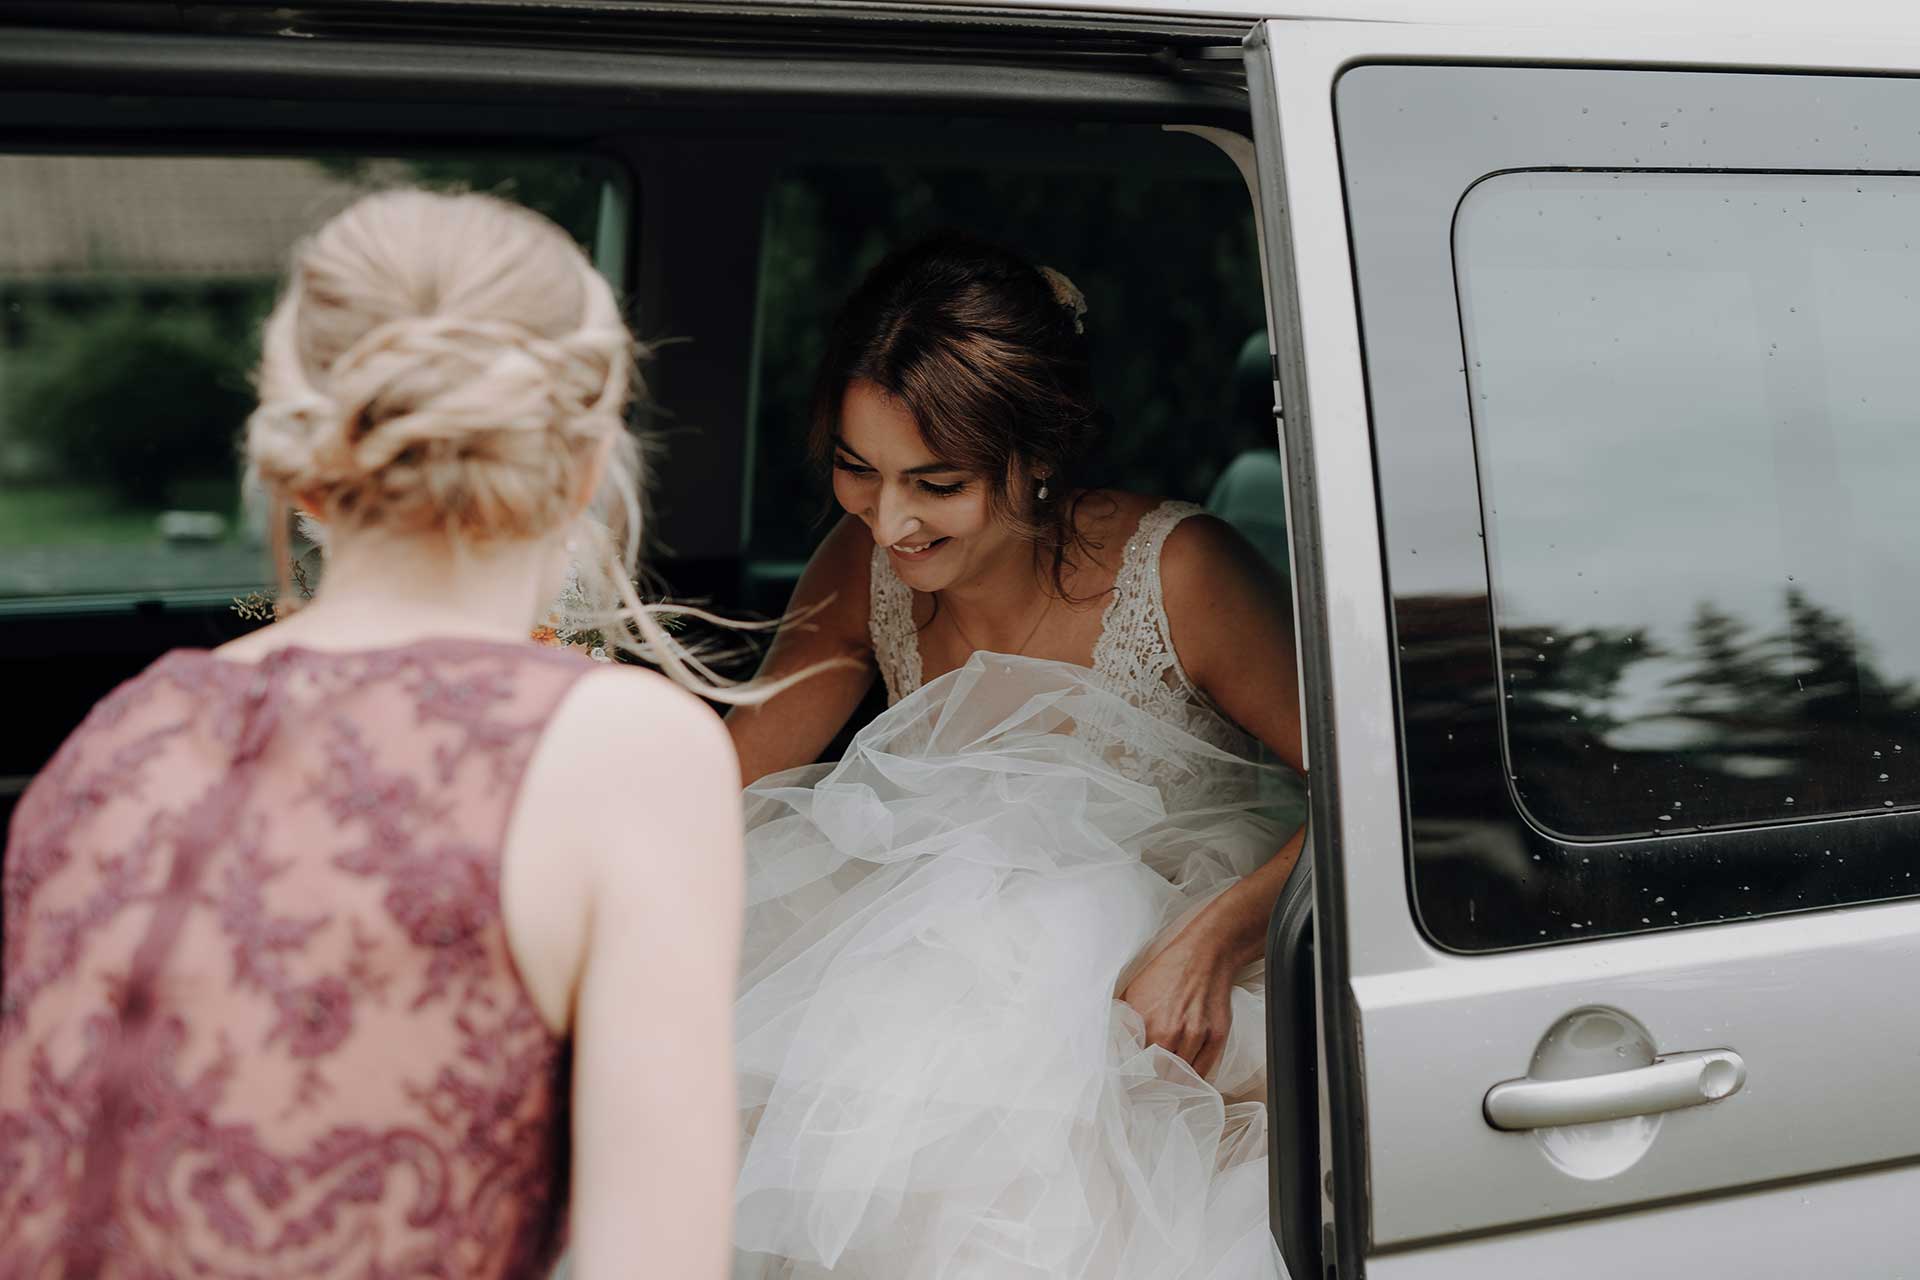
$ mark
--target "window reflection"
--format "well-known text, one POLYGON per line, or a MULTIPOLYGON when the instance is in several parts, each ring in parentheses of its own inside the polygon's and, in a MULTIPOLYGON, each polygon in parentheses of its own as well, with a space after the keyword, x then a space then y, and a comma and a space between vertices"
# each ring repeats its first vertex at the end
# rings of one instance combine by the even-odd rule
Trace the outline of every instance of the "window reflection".
POLYGON ((1513 789, 1533 822, 1558 835, 1599 838, 1904 807, 1920 803, 1920 594, 1912 590, 1913 486, 1920 473, 1920 368, 1911 336, 1920 332, 1920 178, 1803 174, 1554 173, 1507 173, 1478 185, 1461 205, 1454 246, 1500 659, 1499 703, 1513 789))

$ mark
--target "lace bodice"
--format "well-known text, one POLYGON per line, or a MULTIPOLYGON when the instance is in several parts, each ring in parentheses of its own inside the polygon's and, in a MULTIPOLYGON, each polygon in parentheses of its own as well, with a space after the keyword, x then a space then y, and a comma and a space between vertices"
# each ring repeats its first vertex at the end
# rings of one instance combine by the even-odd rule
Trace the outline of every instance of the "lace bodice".
MULTIPOLYGON (((1149 510, 1129 536, 1089 665, 1104 685, 1129 702, 1221 749, 1250 758, 1258 749, 1257 743, 1218 711, 1192 681, 1176 653, 1166 612, 1161 574, 1161 554, 1167 536, 1181 521, 1203 510, 1195 504, 1168 500, 1149 510)), ((890 706, 918 690, 922 682, 922 664, 913 617, 913 592, 895 573, 884 547, 875 547, 871 566, 869 631, 876 662, 886 685, 890 706)), ((1115 762, 1132 778, 1165 785, 1150 759, 1127 759, 1115 762)))
POLYGON ((588 662, 524 644, 450 641, 339 655, 287 647, 250 666, 198 652, 175 652, 101 702, 20 800, 5 859, 5 960, 0 1021, 0 1277, 440 1276, 465 1278, 546 1274, 565 1218, 566 1049, 543 1024, 510 961, 499 904, 500 851, 521 777, 550 715, 588 662))

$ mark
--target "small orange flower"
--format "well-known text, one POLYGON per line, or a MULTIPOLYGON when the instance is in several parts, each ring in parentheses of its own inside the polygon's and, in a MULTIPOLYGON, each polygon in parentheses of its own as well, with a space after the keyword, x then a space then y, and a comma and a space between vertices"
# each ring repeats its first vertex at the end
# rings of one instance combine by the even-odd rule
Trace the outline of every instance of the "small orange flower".
POLYGON ((559 644, 558 634, 556 628, 550 625, 542 624, 534 627, 531 632, 531 639, 537 643, 550 646, 559 644))

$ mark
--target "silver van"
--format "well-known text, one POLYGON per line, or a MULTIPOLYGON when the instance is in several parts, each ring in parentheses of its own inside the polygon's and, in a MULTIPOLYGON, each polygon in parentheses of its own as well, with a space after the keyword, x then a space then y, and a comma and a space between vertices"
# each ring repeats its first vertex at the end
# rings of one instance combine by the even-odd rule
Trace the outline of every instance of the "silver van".
POLYGON ((1906 5, 1475 0, 1000 0, 996 4, 690 0, 13 0, 0 11, 0 629, 13 729, 0 742, 0 806, 10 801, 95 696, 162 650, 255 625, 261 572, 224 462, 247 328, 292 236, 365 184, 395 175, 507 189, 575 229, 662 344, 651 380, 671 454, 659 499, 665 583, 732 609, 778 609, 813 536, 796 413, 825 312, 882 247, 923 223, 959 222, 1068 269, 1089 296, 1114 423, 1109 470, 1131 486, 1214 502, 1290 568, 1310 741, 1312 859, 1276 912, 1269 952, 1274 1227, 1293 1277, 1894 1276, 1919 1273, 1920 1107, 1906 1097, 1920 1060, 1920 641, 1920 24, 1906 5), (230 394, 183 417, 163 394, 181 367, 230 394), (129 346, 145 353, 114 398, 81 396, 129 346))

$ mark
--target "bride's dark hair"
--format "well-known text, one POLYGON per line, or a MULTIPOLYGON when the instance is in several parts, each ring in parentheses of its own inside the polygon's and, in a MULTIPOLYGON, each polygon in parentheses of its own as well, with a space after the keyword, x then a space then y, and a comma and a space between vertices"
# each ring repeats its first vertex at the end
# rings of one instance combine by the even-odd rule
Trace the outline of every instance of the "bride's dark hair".
POLYGON ((1068 551, 1084 543, 1075 518, 1083 462, 1104 418, 1092 387, 1088 349, 1080 317, 1083 306, 1064 278, 1044 271, 1005 248, 949 230, 897 250, 881 261, 850 297, 834 323, 813 392, 809 444, 816 463, 830 463, 846 389, 856 380, 870 381, 909 411, 933 455, 985 479, 992 511, 1035 545, 1037 554, 1050 561, 1055 588, 1064 595, 1068 551), (1022 493, 1014 488, 1022 476, 1045 477, 1022 493))

